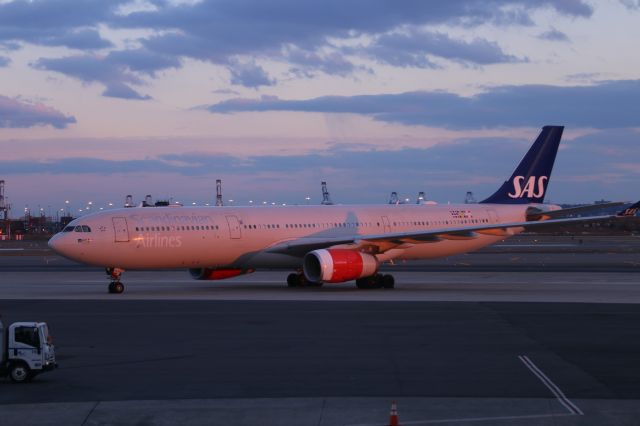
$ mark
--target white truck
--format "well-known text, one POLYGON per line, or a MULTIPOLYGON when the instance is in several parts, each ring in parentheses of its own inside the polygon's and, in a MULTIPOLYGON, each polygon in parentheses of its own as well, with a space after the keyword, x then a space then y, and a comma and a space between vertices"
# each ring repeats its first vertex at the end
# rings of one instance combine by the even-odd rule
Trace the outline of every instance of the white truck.
POLYGON ((55 359, 55 349, 46 323, 40 322, 17 322, 12 324, 5 330, 0 319, 0 377, 8 376, 15 383, 27 382, 40 373, 51 370, 57 367, 55 359))

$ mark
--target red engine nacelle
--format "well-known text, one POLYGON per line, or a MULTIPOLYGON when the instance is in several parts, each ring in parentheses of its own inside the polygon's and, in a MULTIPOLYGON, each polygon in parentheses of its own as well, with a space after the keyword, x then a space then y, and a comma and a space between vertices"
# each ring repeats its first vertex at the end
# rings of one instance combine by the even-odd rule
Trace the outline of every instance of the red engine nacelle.
POLYGON ((378 271, 378 261, 374 256, 356 251, 347 249, 322 249, 310 252, 304 256, 303 270, 305 277, 312 282, 318 282, 339 283, 373 275, 378 271))
POLYGON ((194 279, 201 280, 220 280, 230 278, 244 274, 250 273, 254 270, 236 269, 221 269, 199 268, 192 268, 188 270, 190 274, 194 279))

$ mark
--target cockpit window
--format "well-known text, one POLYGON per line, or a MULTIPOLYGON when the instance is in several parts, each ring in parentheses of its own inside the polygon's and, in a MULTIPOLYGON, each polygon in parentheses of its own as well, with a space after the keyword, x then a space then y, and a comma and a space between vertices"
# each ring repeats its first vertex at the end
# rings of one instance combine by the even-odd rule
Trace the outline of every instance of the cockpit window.
POLYGON ((74 232, 83 232, 82 227, 83 226, 77 225, 74 230, 76 231, 74 232))
POLYGON ((91 228, 90 227, 86 225, 82 225, 82 231, 85 232, 91 232, 91 228))
POLYGON ((62 232, 72 232, 74 230, 74 226, 66 226, 63 230, 62 232))

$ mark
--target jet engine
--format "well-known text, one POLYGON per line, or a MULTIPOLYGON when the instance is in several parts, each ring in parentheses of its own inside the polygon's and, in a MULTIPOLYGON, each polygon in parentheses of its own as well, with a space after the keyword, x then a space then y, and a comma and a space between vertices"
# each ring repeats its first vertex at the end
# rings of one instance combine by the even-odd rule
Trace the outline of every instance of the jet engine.
POLYGON ((199 280, 220 280, 234 277, 236 276, 253 272, 253 270, 239 269, 222 269, 200 268, 190 268, 189 272, 192 278, 199 280))
POLYGON ((305 255, 303 265, 303 271, 306 278, 312 282, 316 282, 339 283, 373 275, 378 271, 378 262, 375 256, 353 250, 345 249, 321 249, 309 252, 305 255))

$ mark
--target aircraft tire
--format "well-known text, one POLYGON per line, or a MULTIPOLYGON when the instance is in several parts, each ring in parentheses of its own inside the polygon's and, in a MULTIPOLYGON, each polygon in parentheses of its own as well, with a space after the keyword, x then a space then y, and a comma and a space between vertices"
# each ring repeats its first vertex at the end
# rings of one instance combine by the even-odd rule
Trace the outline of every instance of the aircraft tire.
POLYGON ((381 284, 380 273, 372 276, 360 278, 356 280, 356 284, 357 288, 362 289, 372 289, 381 288, 381 284))
POLYGON ((389 274, 384 274, 381 279, 382 287, 386 289, 393 289, 395 286, 395 280, 393 276, 389 274))
POLYGON ((292 273, 288 275, 287 279, 287 283, 288 287, 299 287, 300 285, 300 278, 299 280, 300 275, 295 273, 292 273))
POLYGON ((113 293, 118 294, 120 294, 124 292, 124 285, 120 282, 114 282, 113 285, 113 293))

